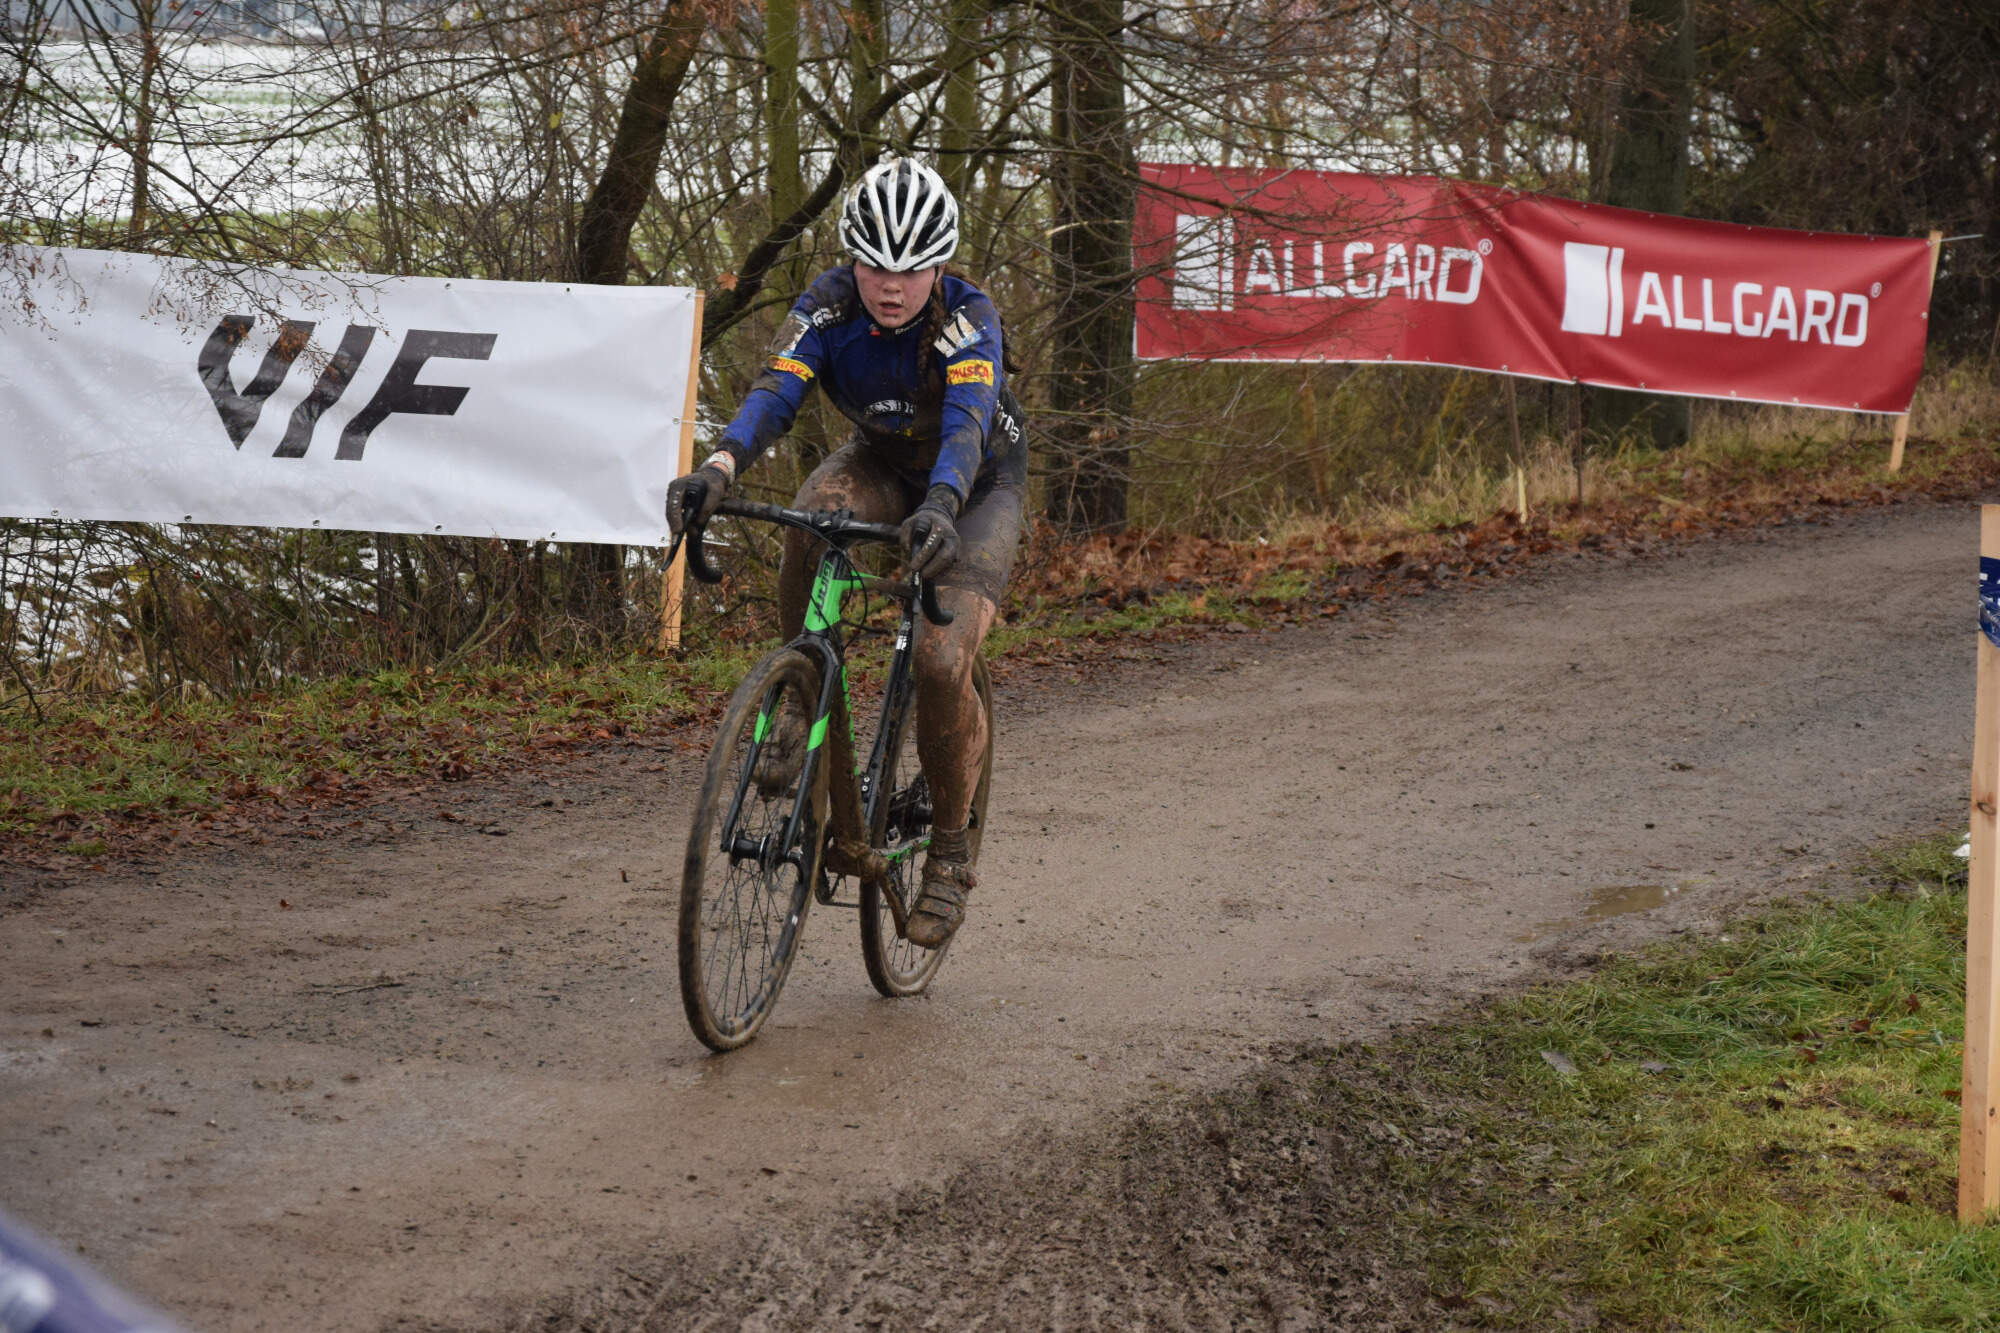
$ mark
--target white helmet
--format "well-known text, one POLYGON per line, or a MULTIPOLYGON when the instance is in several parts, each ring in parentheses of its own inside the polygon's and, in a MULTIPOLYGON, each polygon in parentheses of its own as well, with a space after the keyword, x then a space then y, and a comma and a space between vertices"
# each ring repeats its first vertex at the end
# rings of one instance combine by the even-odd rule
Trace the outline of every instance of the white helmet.
POLYGON ((876 267, 895 272, 906 272, 943 264, 955 254, 959 237, 959 210, 948 187, 936 171, 914 159, 887 156, 868 170, 846 198, 839 225, 840 239, 855 258, 876 267))

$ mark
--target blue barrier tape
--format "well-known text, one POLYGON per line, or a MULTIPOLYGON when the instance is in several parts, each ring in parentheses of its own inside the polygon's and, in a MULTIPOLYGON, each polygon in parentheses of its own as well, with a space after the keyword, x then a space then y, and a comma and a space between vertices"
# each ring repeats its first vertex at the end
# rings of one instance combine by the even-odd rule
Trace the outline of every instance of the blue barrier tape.
POLYGON ((1979 563, 1979 623, 1981 632, 1996 648, 2000 648, 2000 559, 1981 555, 1979 563))

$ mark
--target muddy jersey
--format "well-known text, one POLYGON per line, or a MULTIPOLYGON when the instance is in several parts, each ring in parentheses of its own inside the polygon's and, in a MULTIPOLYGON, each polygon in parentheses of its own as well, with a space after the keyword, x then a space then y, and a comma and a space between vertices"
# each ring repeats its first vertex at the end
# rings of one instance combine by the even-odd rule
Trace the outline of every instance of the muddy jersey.
POLYGON ((739 470, 790 428, 807 393, 817 382, 835 407, 857 426, 860 438, 877 456, 903 474, 950 486, 964 499, 985 474, 1025 472, 1025 440, 1004 381, 1001 324, 991 300, 973 284, 952 276, 941 276, 947 313, 925 356, 922 314, 898 330, 884 330, 866 313, 849 265, 825 271, 792 307, 755 382, 720 443, 736 457, 739 470))

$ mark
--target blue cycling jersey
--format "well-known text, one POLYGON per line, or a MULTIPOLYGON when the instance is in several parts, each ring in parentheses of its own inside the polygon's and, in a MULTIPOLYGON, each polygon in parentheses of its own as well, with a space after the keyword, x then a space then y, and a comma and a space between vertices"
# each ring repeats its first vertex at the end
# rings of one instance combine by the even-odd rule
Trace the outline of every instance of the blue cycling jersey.
POLYGON ((948 484, 964 499, 999 452, 1022 443, 1004 433, 995 441, 995 409, 1005 389, 1000 320, 991 300, 973 284, 951 275, 940 277, 947 313, 924 356, 922 315, 897 330, 883 329, 872 320, 859 298, 851 265, 824 272, 792 307, 760 373, 722 438, 721 447, 734 454, 740 471, 789 428, 812 385, 818 381, 834 406, 858 427, 863 438, 907 474, 928 471, 928 484, 948 484))

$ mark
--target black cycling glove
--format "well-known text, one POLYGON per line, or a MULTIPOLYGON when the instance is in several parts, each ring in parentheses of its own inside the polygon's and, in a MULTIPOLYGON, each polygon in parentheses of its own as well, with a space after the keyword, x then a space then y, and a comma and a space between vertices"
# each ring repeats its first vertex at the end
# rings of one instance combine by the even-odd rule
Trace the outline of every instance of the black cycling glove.
POLYGON ((666 515, 670 531, 678 536, 690 521, 696 526, 706 525, 726 496, 731 484, 730 478, 724 470, 711 464, 705 464, 695 471, 674 480, 667 491, 666 515))
POLYGON ((947 570, 956 560, 959 549, 959 538, 954 524, 961 502, 957 492, 947 484, 939 483, 931 486, 922 504, 901 524, 900 537, 908 556, 908 567, 927 578, 933 578, 947 570))

